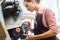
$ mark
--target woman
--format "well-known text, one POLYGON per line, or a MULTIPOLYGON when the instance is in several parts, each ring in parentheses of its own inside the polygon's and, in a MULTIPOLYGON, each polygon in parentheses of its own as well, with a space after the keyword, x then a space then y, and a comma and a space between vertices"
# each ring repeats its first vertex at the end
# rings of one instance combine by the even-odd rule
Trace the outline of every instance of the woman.
POLYGON ((25 37, 27 38, 23 40, 58 40, 56 37, 57 32, 57 28, 55 16, 53 12, 49 9, 45 8, 40 8, 39 4, 40 0, 24 0, 25 5, 28 10, 32 12, 33 11, 35 10, 37 15, 36 17, 37 27, 34 27, 34 33, 35 35, 34 36, 30 35, 27 36, 29 37, 25 37))

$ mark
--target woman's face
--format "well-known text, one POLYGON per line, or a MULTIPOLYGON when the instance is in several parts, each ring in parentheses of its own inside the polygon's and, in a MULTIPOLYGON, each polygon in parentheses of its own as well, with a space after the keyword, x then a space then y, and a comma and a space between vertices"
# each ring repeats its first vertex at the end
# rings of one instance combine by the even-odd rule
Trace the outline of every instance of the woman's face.
POLYGON ((24 2, 25 4, 25 8, 26 6, 27 10, 31 11, 31 12, 35 10, 35 4, 31 2, 24 2))

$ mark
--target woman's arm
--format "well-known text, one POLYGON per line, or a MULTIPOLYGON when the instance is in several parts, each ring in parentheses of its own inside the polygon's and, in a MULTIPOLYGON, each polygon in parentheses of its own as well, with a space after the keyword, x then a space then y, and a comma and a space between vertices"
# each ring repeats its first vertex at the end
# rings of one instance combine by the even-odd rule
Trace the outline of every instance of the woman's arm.
POLYGON ((48 31, 42 34, 36 35, 33 37, 36 39, 42 39, 54 36, 57 34, 55 33, 51 30, 48 30, 48 31))

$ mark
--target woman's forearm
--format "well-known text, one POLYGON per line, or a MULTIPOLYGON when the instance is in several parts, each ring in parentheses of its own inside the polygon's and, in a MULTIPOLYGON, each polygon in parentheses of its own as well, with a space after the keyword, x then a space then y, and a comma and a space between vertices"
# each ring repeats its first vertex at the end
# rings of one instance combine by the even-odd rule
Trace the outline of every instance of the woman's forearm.
POLYGON ((54 33, 52 30, 48 30, 47 32, 37 35, 34 36, 36 40, 37 39, 42 39, 54 36, 58 33, 54 33))

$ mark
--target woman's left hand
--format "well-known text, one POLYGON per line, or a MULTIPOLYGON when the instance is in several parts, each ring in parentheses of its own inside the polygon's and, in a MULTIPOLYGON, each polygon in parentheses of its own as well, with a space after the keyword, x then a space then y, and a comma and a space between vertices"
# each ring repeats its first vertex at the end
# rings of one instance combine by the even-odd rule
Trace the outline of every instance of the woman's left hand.
POLYGON ((29 35, 23 40, 35 40, 34 36, 30 35, 29 35))

